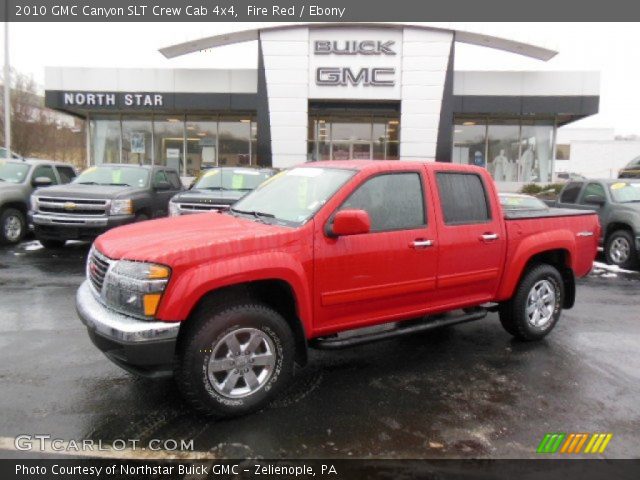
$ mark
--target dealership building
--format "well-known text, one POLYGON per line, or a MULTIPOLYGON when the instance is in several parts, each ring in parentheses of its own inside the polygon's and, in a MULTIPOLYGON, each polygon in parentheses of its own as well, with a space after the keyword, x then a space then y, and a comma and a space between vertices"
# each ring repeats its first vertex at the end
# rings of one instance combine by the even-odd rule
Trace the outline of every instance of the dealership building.
POLYGON ((553 176, 557 127, 599 112, 599 73, 591 72, 497 71, 455 71, 454 66, 455 44, 464 43, 502 50, 546 61, 557 55, 555 51, 498 37, 464 31, 394 24, 347 24, 341 23, 280 26, 218 35, 163 48, 159 51, 168 58, 242 42, 258 41, 255 69, 190 69, 46 68, 45 82, 46 106, 87 119, 87 155, 89 164, 120 162, 170 165, 180 169, 183 176, 195 176, 201 169, 215 165, 258 165, 284 168, 304 162, 338 159, 394 159, 467 163, 486 167, 506 190, 528 182, 550 182, 553 176))

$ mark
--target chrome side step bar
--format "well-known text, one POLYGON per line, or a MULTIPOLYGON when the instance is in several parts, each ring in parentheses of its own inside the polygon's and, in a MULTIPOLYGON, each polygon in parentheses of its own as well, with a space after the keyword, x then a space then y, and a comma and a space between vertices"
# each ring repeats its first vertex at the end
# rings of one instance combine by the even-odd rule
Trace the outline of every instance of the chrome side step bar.
POLYGON ((349 331, 354 334, 347 336, 342 336, 337 335, 326 337, 321 337, 311 340, 309 344, 310 347, 325 350, 336 350, 374 342, 386 340, 397 337, 452 325, 464 323, 482 319, 486 317, 489 309, 481 307, 474 309, 469 309, 461 314, 456 315, 449 313, 439 315, 413 321, 410 320, 397 323, 395 328, 390 329, 383 331, 375 331, 372 333, 358 333, 356 332, 371 330, 371 327, 349 331))

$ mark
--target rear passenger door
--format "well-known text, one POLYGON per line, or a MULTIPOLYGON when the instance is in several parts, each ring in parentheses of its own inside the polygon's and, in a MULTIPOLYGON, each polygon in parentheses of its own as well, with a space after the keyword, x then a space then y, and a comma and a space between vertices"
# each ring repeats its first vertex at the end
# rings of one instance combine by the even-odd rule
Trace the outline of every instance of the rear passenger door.
POLYGON ((434 180, 440 201, 440 214, 438 218, 439 256, 438 281, 437 285, 439 302, 444 306, 448 305, 457 306, 464 302, 475 304, 493 299, 498 287, 502 272, 506 250, 506 243, 502 213, 496 201, 497 196, 493 184, 489 184, 483 176, 474 172, 463 172, 447 170, 436 171, 434 180))
POLYGON ((558 207, 570 208, 574 208, 578 200, 581 191, 583 186, 583 182, 569 182, 564 188, 561 192, 557 204, 558 207))

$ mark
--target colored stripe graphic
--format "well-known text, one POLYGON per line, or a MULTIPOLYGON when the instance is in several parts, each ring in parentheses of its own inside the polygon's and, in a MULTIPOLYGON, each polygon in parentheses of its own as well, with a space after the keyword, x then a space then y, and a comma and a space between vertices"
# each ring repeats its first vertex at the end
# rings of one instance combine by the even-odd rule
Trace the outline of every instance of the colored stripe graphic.
POLYGON ((572 454, 587 453, 594 454, 603 453, 614 435, 611 433, 571 433, 567 434, 563 433, 546 433, 535 452, 545 454, 563 453, 561 454, 572 454))

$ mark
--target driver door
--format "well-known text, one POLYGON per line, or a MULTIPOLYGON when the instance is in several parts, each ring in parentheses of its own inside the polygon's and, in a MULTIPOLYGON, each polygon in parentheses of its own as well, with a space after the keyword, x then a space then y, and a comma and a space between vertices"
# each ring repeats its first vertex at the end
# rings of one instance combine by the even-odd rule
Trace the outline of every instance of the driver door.
MULTIPOLYGON (((314 330, 328 333, 336 330, 371 325, 394 316, 401 319, 424 310, 435 292, 437 268, 437 254, 436 229, 425 180, 425 169, 418 167, 399 172, 373 174, 360 183, 336 211, 344 209, 359 209, 368 212, 371 222, 370 233, 332 238, 325 233, 325 225, 316 226, 314 274, 314 330)), ((330 226, 333 215, 327 220, 330 226)))

